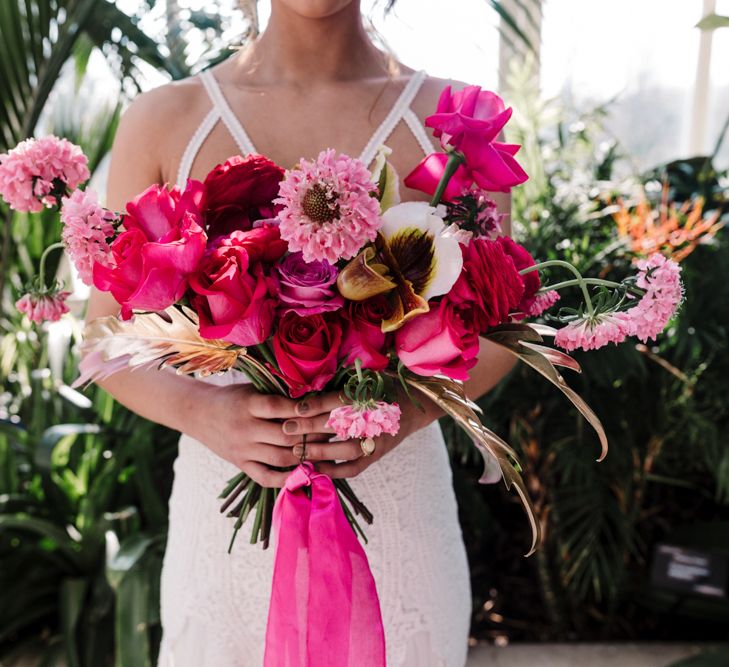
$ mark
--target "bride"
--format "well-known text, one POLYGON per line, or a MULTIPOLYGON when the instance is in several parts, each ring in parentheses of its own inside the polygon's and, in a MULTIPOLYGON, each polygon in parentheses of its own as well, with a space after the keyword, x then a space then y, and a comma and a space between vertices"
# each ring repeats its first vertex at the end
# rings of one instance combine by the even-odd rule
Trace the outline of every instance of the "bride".
MULTIPOLYGON (((306 433, 306 457, 317 464, 329 476, 353 478, 353 489, 375 514, 365 547, 380 596, 387 647, 387 663, 392 667, 461 667, 465 664, 471 607, 468 565, 459 525, 447 453, 432 404, 423 413, 404 400, 400 434, 379 438, 373 455, 364 457, 358 442, 328 443, 327 413, 340 402, 335 394, 297 401, 257 394, 241 374, 200 379, 153 371, 118 372, 101 383, 119 402, 141 415, 182 433, 169 508, 170 526, 161 585, 162 644, 159 667, 228 667, 261 665, 274 553, 239 539, 229 556, 230 520, 220 515, 217 497, 223 483, 240 468, 265 486, 282 486, 285 475, 268 466, 297 464, 306 433)), ((267 30, 250 45, 208 72, 142 94, 123 116, 113 151, 107 198, 107 207, 117 210, 152 183, 185 183, 188 177, 202 179, 215 166, 234 154, 262 153, 285 168, 328 147, 370 163, 380 145, 386 142, 399 175, 407 174, 434 146, 421 120, 434 111, 440 90, 449 83, 457 88, 464 84, 434 79, 391 60, 375 47, 364 29, 358 0, 274 0, 267 30)), ((473 399, 487 391, 503 377, 513 363, 509 354, 484 341, 467 390, 473 399)), ((119 307, 108 294, 93 292, 87 315, 89 319, 116 313, 119 307)), ((421 200, 425 196, 401 186, 402 200, 421 200)), ((494 195, 502 212, 509 212, 509 196, 494 195)))

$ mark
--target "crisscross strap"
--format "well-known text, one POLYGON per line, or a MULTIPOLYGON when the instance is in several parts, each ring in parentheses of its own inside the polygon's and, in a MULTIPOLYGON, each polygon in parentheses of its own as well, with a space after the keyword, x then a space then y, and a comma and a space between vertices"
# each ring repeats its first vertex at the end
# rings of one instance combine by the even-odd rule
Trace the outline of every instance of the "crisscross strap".
POLYGON ((221 119, 231 134, 243 155, 257 152, 251 140, 237 117, 229 105, 216 79, 210 70, 205 70, 200 73, 201 80, 209 96, 221 119))
MULTIPOLYGON (((242 155, 258 152, 240 121, 231 108, 212 72, 207 69, 199 74, 202 83, 211 100, 213 106, 191 138, 182 156, 178 171, 177 186, 184 189, 196 156, 218 121, 222 121, 235 141, 242 155)), ((405 121, 426 156, 434 151, 433 145, 422 123, 410 107, 427 75, 422 69, 413 74, 388 114, 370 138, 359 158, 367 167, 371 163, 380 147, 386 142, 400 121, 405 121)))
MULTIPOLYGON (((421 70, 413 74, 388 114, 370 138, 359 159, 367 166, 371 163, 380 147, 386 142, 399 122, 404 118, 411 129, 414 133, 416 138, 427 154, 432 152, 432 146, 423 129, 420 136, 413 128, 408 116, 415 116, 409 108, 421 87, 426 77, 425 71, 421 70), (429 148, 425 150, 423 139, 429 148)), ((416 125, 420 125, 419 120, 416 125)))

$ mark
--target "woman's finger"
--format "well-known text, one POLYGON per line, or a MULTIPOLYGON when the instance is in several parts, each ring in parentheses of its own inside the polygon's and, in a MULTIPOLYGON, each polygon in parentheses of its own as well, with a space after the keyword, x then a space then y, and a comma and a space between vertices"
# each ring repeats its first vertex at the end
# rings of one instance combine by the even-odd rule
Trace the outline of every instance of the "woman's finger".
POLYGON ((253 416, 263 419, 286 419, 298 416, 297 407, 297 402, 286 397, 266 394, 254 394, 247 398, 248 404, 248 408, 253 416))
POLYGON ((280 488, 284 486, 287 478, 290 473, 272 470, 265 465, 254 461, 248 461, 243 469, 251 478, 255 482, 266 488, 280 488))
POLYGON ((328 415, 334 408, 339 407, 343 404, 342 400, 339 394, 335 392, 313 395, 300 400, 296 404, 296 414, 292 416, 311 417, 322 414, 328 415))
POLYGON ((326 424, 329 418, 329 413, 326 413, 312 417, 301 417, 293 419, 287 419, 281 426, 282 431, 288 435, 297 435, 321 433, 327 433, 331 434, 335 432, 333 428, 327 426, 326 424))
MULTIPOLYGON (((339 442, 311 443, 307 440, 305 452, 305 459, 311 461, 353 461, 363 456, 359 440, 351 440, 339 442)), ((297 444, 293 449, 294 456, 301 457, 304 453, 303 444, 297 444)))
POLYGON ((368 467, 371 461, 369 457, 362 456, 354 461, 349 461, 342 463, 317 463, 318 470, 333 479, 351 478, 355 477, 368 467))
POLYGON ((294 447, 285 447, 261 443, 250 444, 247 454, 253 462, 257 462, 276 467, 287 467, 296 465, 300 463, 300 457, 294 454, 294 447))

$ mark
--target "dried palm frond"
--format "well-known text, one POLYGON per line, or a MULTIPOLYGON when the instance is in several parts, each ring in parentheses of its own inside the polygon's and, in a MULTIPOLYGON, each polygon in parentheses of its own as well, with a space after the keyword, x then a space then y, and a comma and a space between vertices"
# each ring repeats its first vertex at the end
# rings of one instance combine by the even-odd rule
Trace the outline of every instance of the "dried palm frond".
POLYGON ((80 364, 81 375, 74 383, 75 387, 101 379, 124 368, 175 367, 179 373, 186 374, 198 373, 208 375, 232 369, 241 359, 246 358, 246 349, 221 340, 209 340, 201 337, 198 330, 198 319, 195 312, 183 306, 181 310, 173 306, 162 313, 138 313, 126 321, 111 316, 94 319, 86 325, 81 349, 83 358, 80 364))

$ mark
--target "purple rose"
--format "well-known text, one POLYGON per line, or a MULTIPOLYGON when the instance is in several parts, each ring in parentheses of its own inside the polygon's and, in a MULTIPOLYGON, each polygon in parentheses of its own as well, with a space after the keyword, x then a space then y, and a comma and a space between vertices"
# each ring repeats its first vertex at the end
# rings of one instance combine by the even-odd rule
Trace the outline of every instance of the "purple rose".
POLYGON ((280 300, 284 310, 291 310, 300 316, 308 316, 336 310, 342 308, 344 301, 343 297, 337 293, 335 286, 338 273, 337 268, 325 260, 304 262, 302 252, 296 252, 288 255, 281 263, 278 268, 280 280, 280 300))

